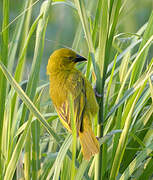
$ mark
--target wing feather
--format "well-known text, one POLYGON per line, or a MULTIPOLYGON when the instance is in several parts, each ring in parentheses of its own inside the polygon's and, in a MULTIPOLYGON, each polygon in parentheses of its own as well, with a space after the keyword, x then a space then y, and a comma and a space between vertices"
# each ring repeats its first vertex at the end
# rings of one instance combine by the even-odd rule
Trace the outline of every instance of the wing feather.
POLYGON ((83 120, 83 114, 86 102, 86 92, 85 81, 83 77, 79 75, 75 74, 75 75, 69 77, 71 78, 68 78, 66 82, 67 82, 65 86, 67 89, 66 88, 67 93, 67 97, 65 101, 64 101, 60 107, 56 107, 56 110, 64 126, 70 131, 71 131, 70 111, 70 110, 68 94, 71 93, 72 95, 73 100, 74 104, 74 110, 75 116, 73 116, 77 119, 75 119, 76 123, 77 133, 78 135, 78 131, 81 129, 81 125, 83 120))

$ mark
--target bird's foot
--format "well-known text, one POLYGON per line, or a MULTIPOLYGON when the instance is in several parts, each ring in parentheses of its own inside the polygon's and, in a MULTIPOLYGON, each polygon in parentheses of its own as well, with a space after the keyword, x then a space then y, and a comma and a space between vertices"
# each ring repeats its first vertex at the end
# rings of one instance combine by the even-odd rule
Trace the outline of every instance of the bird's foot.
POLYGON ((96 86, 94 86, 94 89, 93 87, 95 94, 95 96, 99 98, 102 98, 102 94, 99 94, 96 89, 96 86))
POLYGON ((96 138, 99 142, 100 138, 97 136, 96 137, 96 138))

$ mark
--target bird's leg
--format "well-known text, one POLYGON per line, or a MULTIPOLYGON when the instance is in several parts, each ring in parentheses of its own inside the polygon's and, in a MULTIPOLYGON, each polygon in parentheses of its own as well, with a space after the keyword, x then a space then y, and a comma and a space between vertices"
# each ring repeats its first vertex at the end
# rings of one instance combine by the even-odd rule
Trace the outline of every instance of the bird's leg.
POLYGON ((96 138, 99 142, 100 138, 97 136, 96 137, 96 138))
POLYGON ((95 96, 99 98, 102 98, 102 94, 99 94, 96 89, 96 84, 93 89, 95 93, 95 96))

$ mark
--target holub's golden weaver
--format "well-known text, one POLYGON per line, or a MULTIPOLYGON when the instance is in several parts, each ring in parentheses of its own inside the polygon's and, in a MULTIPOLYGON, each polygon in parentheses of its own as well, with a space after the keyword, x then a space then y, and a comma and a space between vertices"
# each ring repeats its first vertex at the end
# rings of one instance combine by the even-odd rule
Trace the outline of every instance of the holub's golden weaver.
POLYGON ((94 117, 98 112, 98 106, 92 86, 90 84, 80 71, 75 68, 76 62, 87 61, 83 56, 78 55, 72 50, 66 48, 62 48, 53 52, 49 59, 47 67, 47 74, 49 74, 50 84, 50 96, 62 123, 70 132, 71 130, 70 114, 69 99, 69 95, 71 92, 74 105, 74 111, 76 119, 75 119, 77 131, 77 135, 79 136, 83 154, 84 158, 88 160, 94 155, 99 152, 99 143, 97 139, 92 130, 92 121, 94 117))

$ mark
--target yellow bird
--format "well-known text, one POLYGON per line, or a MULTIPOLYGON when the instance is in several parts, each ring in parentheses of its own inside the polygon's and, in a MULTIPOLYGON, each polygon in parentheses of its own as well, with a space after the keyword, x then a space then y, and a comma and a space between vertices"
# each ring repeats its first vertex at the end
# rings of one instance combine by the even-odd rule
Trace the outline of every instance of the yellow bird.
POLYGON ((65 48, 55 50, 49 59, 47 67, 47 74, 49 75, 50 83, 50 95, 53 103, 61 121, 66 129, 67 129, 71 132, 70 110, 69 103, 69 94, 71 93, 74 104, 74 112, 76 116, 75 122, 76 122, 77 135, 79 136, 83 154, 84 158, 88 160, 94 155, 99 152, 99 143, 97 139, 92 130, 92 121, 95 116, 98 112, 99 107, 98 106, 94 92, 91 85, 81 72, 75 68, 76 62, 86 61, 87 59, 77 54, 72 50, 65 48))

